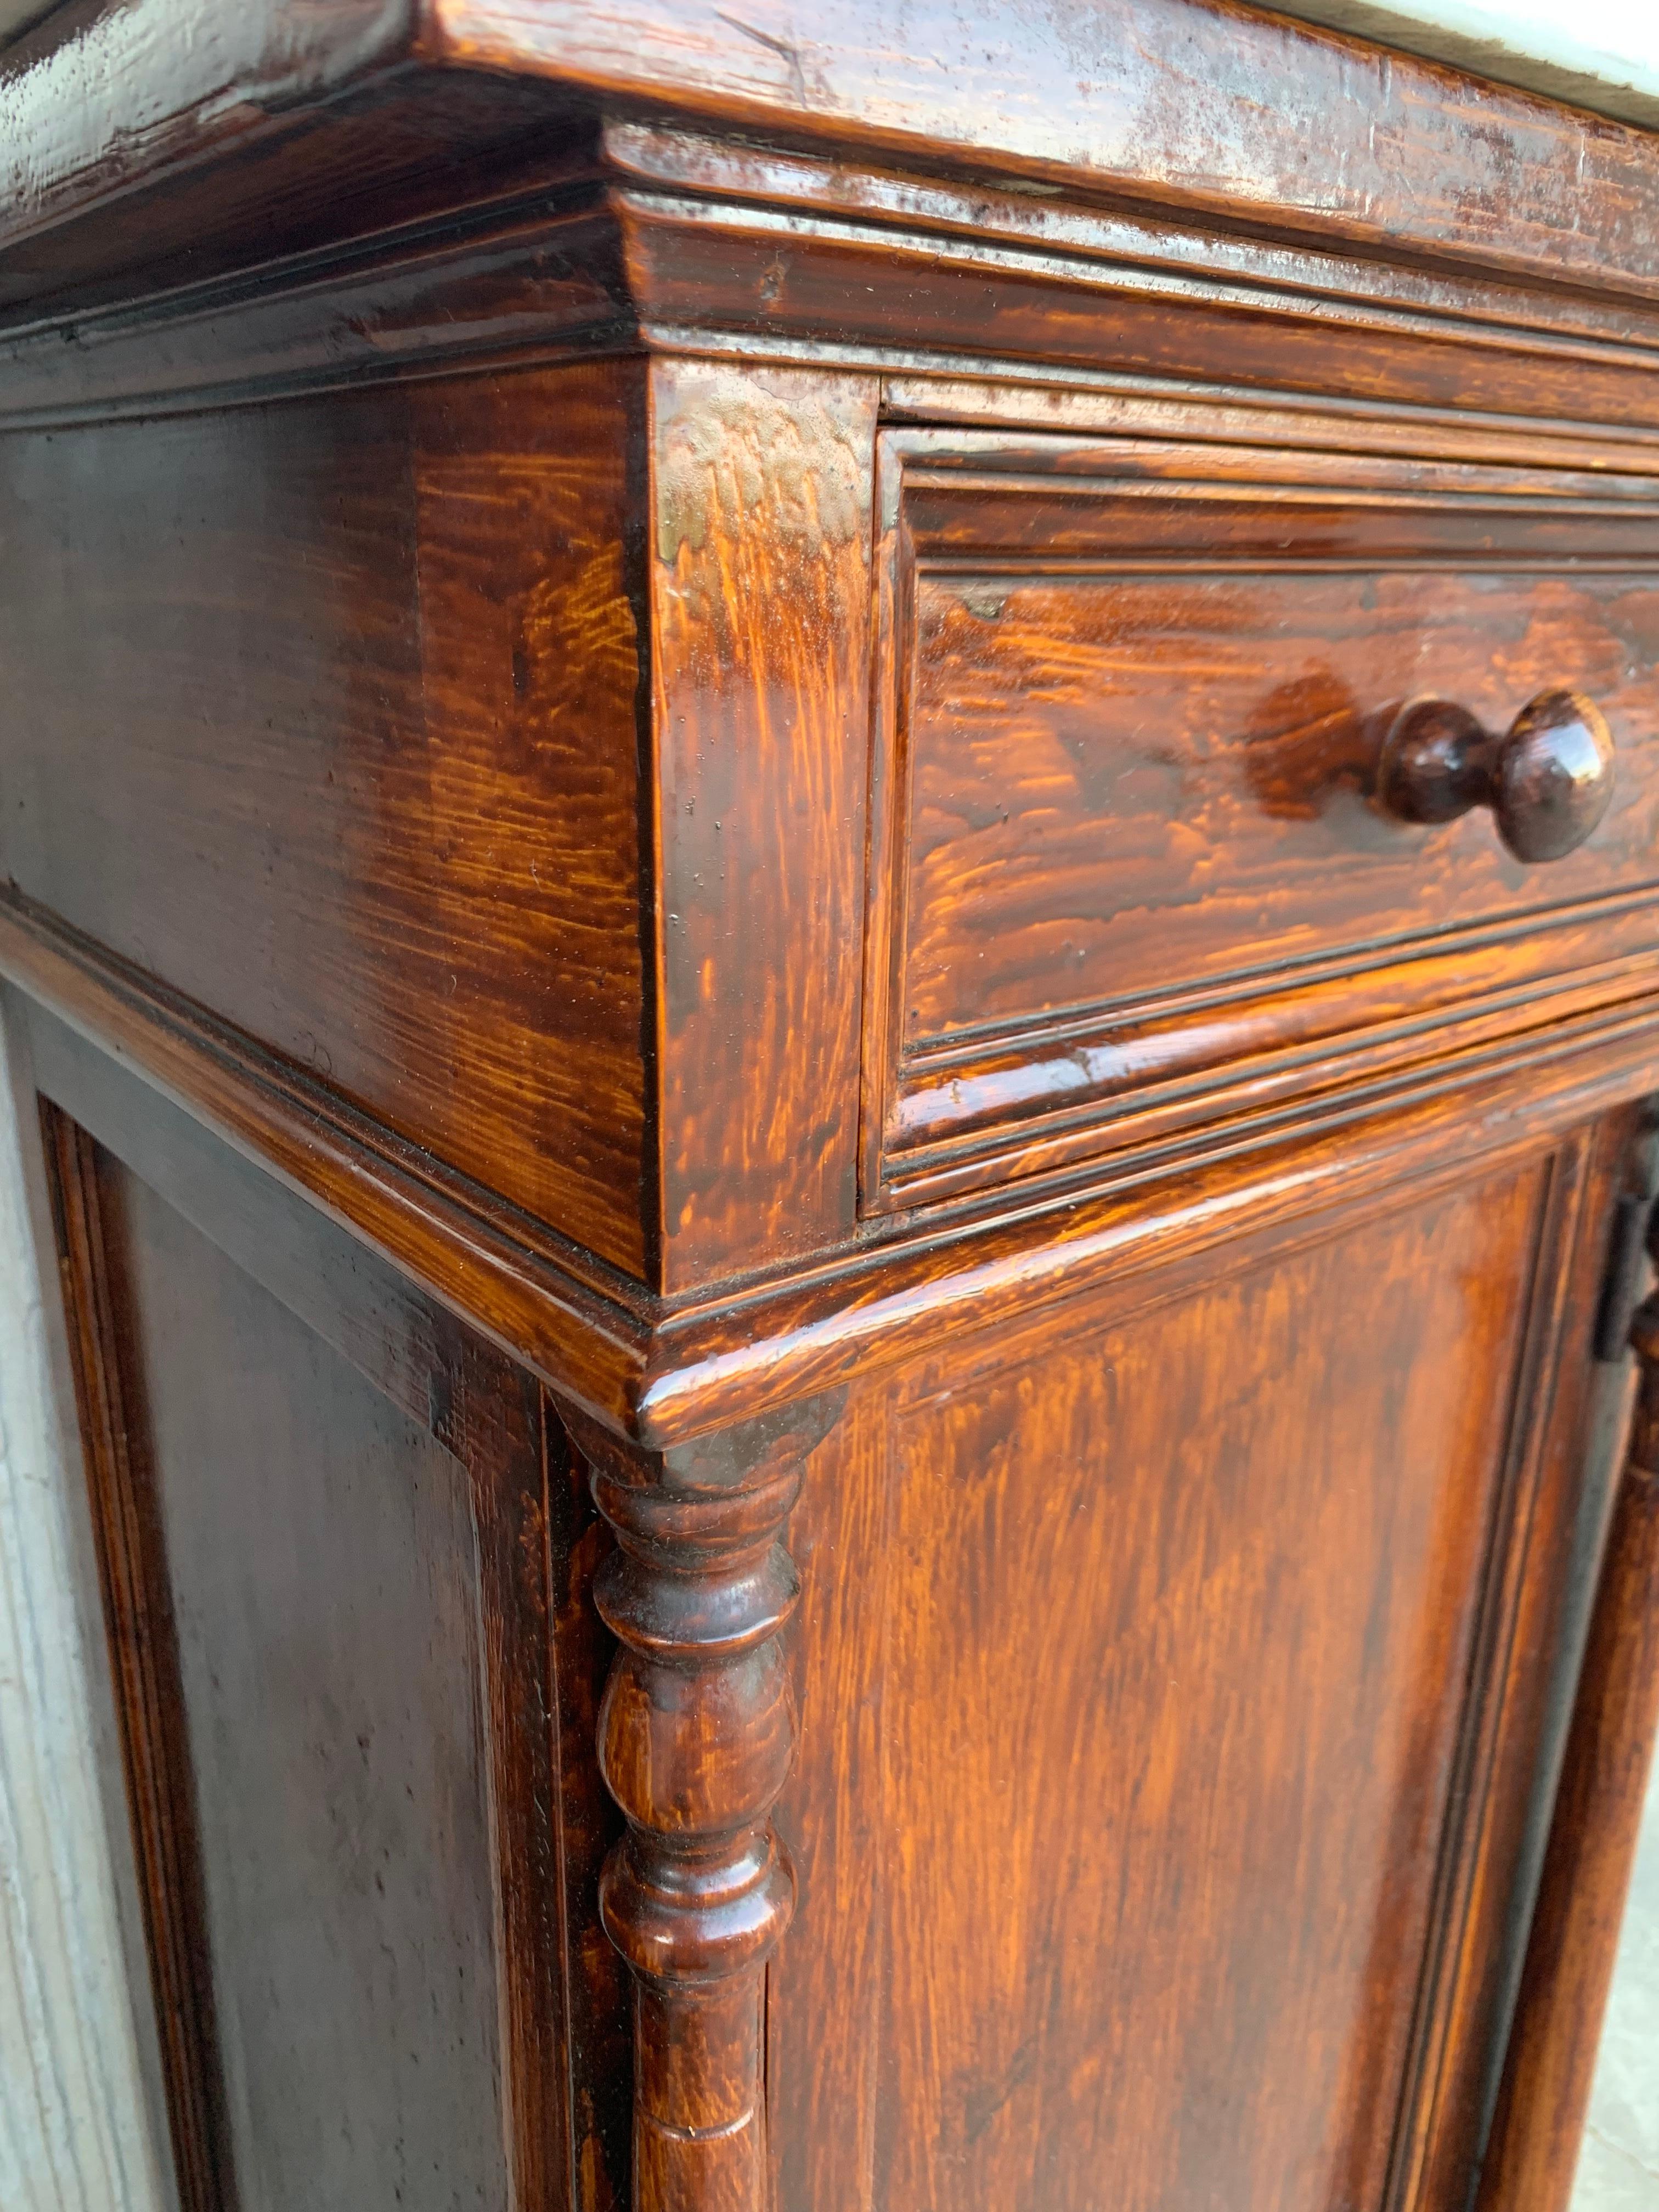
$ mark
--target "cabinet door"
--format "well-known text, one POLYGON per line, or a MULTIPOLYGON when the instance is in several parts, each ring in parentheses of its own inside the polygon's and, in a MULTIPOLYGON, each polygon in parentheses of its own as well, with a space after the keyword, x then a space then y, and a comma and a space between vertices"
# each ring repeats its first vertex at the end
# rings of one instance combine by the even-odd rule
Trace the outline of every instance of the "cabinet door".
POLYGON ((1036 1316, 1012 1339, 969 1344, 866 1400, 840 1461, 809 1486, 793 1540, 805 1565, 803 1765, 780 1822, 803 1863, 803 1902, 775 1975, 774 2031, 783 2201, 792 2207, 1101 2212, 1449 2212, 1465 2201, 1524 1917, 1534 1796, 1547 1790, 1552 1672, 1561 1660, 1575 1518, 1595 1482, 1595 1404, 1620 1378, 1592 1360, 1594 1316, 1629 1123, 1621 1115, 1553 1152, 1408 1192, 1249 1263, 1222 1252, 1205 1288, 1121 1290, 1106 1304, 1036 1316))

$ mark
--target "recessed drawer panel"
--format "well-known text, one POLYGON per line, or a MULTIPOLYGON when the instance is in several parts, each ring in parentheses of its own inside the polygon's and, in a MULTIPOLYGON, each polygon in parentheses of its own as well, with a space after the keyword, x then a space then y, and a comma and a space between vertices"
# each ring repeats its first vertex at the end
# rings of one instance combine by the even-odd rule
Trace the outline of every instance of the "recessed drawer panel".
POLYGON ((1246 1142, 1503 1057, 1540 1025, 1613 1023, 1659 981, 1659 481, 1208 446, 901 431, 884 439, 882 613, 866 1045, 865 1205, 874 1210, 1024 1176, 1246 1142), (1564 689, 1592 701, 1614 745, 1612 799, 1578 849, 1540 865, 1512 857, 1486 805, 1430 825, 1388 812, 1377 772, 1386 738, 1407 702, 1435 696, 1498 738, 1536 694, 1564 689))

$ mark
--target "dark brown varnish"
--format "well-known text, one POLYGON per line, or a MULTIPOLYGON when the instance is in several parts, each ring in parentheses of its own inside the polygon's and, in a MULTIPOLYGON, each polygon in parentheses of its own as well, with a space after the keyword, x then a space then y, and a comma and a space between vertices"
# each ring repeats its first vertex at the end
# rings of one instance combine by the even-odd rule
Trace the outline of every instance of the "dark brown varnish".
POLYGON ((1555 2205, 1571 2170, 1645 1741, 1648 1400, 1626 1464, 1620 1351, 1659 1091, 1659 151, 1643 133, 1225 3, 1136 0, 1109 39, 1091 8, 652 0, 134 0, 53 12, 0 61, 0 987, 58 1270, 152 2002, 137 2008, 185 2211, 914 2212, 1463 2212, 1555 2205))

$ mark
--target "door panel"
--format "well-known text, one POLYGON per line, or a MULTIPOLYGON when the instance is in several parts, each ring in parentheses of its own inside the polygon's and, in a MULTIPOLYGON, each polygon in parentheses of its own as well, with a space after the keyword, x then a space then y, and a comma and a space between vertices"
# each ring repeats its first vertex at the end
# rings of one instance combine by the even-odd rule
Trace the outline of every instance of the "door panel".
POLYGON ((833 1498, 808 1492, 793 1540, 805 1569, 804 1770, 781 1814, 807 1856, 802 1907, 777 1977, 777 2080, 793 2085, 818 2062, 812 2098, 844 2110, 840 2146, 796 2163, 824 2123, 781 2126, 785 2201, 962 2212, 989 2203, 1047 2212, 1359 2212, 1450 2206, 1470 2144, 1445 2107, 1475 2094, 1481 2040, 1501 2033, 1480 1962, 1464 1955, 1512 1876, 1508 1794, 1530 1787, 1498 1747, 1532 1687, 1506 1699, 1506 1669, 1565 1332, 1581 1363, 1607 1214, 1605 1166, 1586 1143, 1516 1172, 1407 1202, 1274 1264, 1097 1329, 1082 1312, 1052 1316, 991 1347, 969 1345, 865 1408, 833 1498), (824 2064, 820 1997, 833 1984, 859 2006, 855 2056, 824 2064), (834 1785, 812 1759, 850 1709, 834 1785), (853 1808, 814 1836, 832 1795, 853 1808))

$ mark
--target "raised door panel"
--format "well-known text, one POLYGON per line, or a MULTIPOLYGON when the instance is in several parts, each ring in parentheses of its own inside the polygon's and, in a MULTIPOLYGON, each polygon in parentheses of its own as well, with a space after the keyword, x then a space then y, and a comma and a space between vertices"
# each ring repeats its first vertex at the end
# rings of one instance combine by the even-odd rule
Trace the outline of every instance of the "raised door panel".
POLYGON ((1395 1204, 1273 1262, 1121 1319, 1050 1314, 993 1345, 967 1343, 861 1406, 836 1468, 809 1483, 792 1540, 804 1568, 802 1765, 779 1819, 803 1866, 803 1899, 774 1978, 773 2033, 783 2201, 826 2212, 893 2205, 951 2212, 994 2203, 1016 2212, 1449 2212, 1464 2183, 1503 2003, 1501 1961, 1538 1746, 1549 1607, 1582 1442, 1590 1322, 1610 1191, 1603 1155, 1582 1142, 1522 1170, 1395 1204))

